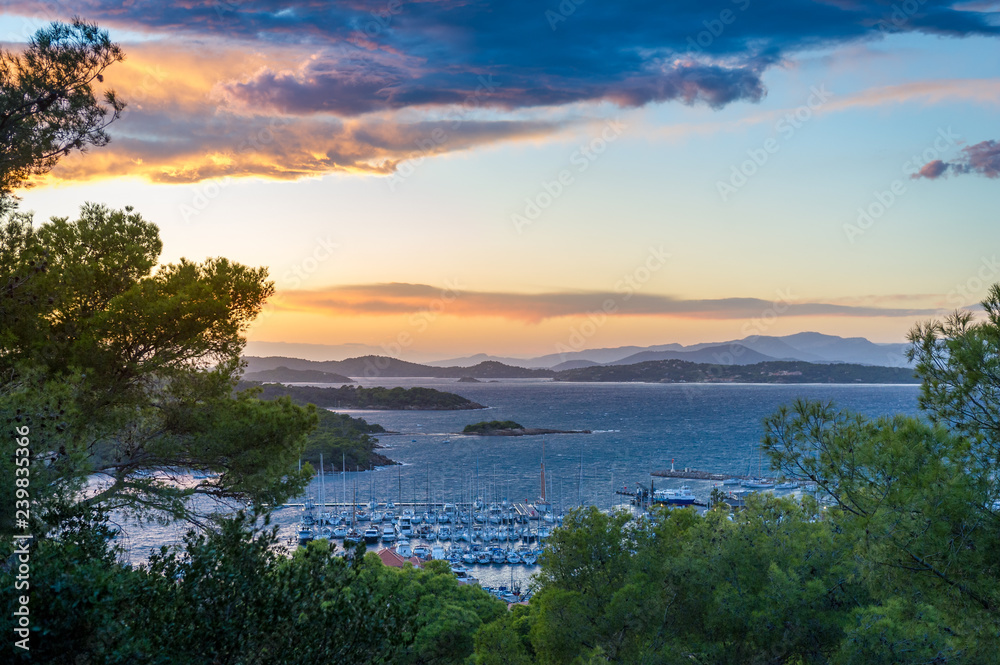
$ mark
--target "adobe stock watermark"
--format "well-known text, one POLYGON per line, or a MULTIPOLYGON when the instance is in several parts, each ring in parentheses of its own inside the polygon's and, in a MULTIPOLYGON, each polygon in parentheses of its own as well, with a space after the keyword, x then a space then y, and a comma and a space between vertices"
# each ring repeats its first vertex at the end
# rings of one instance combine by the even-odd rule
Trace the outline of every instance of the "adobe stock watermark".
POLYGON ((990 257, 981 257, 978 266, 966 281, 955 285, 947 295, 947 302, 958 309, 970 306, 980 302, 986 289, 995 282, 1000 274, 1000 263, 995 254, 990 257))
MULTIPOLYGON (((687 48, 682 52, 678 52, 677 55, 685 56, 698 55, 705 55, 705 49, 709 48, 725 31, 727 27, 735 23, 739 15, 732 9, 727 8, 721 10, 715 17, 702 21, 704 29, 687 38, 687 48)), ((738 12, 744 12, 751 6, 751 0, 730 0, 738 12)))
MULTIPOLYGON (((791 306, 795 298, 790 289, 776 289, 775 298, 759 315, 744 323, 741 327, 742 339, 729 342, 724 350, 713 352, 713 363, 707 365, 705 370, 708 382, 723 382, 722 366, 740 365, 738 361, 749 348, 743 342, 752 342, 766 333, 791 306)), ((689 404, 695 404, 700 395, 698 383, 679 383, 683 395, 689 404)))
MULTIPOLYGON (((333 257, 340 246, 328 236, 316 238, 312 251, 282 273, 282 281, 288 285, 289 290, 296 290, 302 288, 309 279, 319 270, 320 266, 333 257)), ((254 321, 255 326, 271 317, 287 300, 279 291, 267 301, 254 321)))
POLYGON ((586 0, 561 0, 554 9, 547 9, 544 14, 544 17, 548 23, 552 31, 556 30, 560 23, 564 22, 575 13, 578 8, 586 2, 586 0))
POLYGON ((477 88, 468 95, 458 107, 450 109, 442 118, 449 123, 448 128, 437 126, 425 136, 414 141, 414 145, 421 155, 408 158, 399 163, 387 182, 390 190, 395 191, 398 186, 414 174, 419 167, 423 165, 427 157, 440 153, 442 148, 451 140, 451 133, 457 130, 467 119, 469 114, 481 107, 485 99, 496 92, 501 85, 494 80, 492 74, 477 76, 477 88))
POLYGON ((399 357, 405 349, 409 348, 414 344, 416 336, 426 331, 446 310, 449 304, 462 295, 462 286, 455 279, 447 279, 444 286, 437 297, 430 301, 427 306, 411 314, 408 319, 409 329, 399 331, 391 341, 382 343, 381 347, 388 357, 376 357, 366 356, 363 376, 369 379, 379 377, 382 371, 389 367, 389 357, 399 357))
POLYGON ((122 113, 123 117, 138 110, 142 110, 141 104, 150 98, 152 91, 159 89, 163 87, 163 81, 167 76, 165 71, 158 65, 154 65, 151 69, 147 69, 146 73, 137 89, 128 91, 128 104, 122 113))
POLYGON ((34 536, 29 532, 30 518, 30 427, 25 425, 14 428, 15 440, 15 476, 14 481, 15 511, 13 523, 18 531, 13 537, 15 548, 13 553, 14 583, 14 591, 23 592, 14 598, 14 632, 17 637, 14 642, 15 649, 30 651, 30 551, 28 546, 34 536))
POLYGON ((842 224, 846 239, 852 244, 874 226, 875 222, 883 217, 908 190, 905 181, 918 174, 923 165, 940 158, 947 151, 958 143, 961 137, 950 128, 939 129, 936 138, 921 154, 913 156, 901 165, 901 172, 907 178, 899 178, 892 181, 886 189, 873 192, 873 200, 857 209, 858 214, 855 222, 842 224))
POLYGON ((880 19, 875 23, 875 27, 884 35, 893 34, 898 32, 905 28, 910 22, 913 17, 928 0, 905 0, 902 2, 891 6, 892 11, 887 19, 880 19))
POLYGON ((363 46, 370 41, 380 36, 384 31, 388 30, 394 17, 402 12, 403 4, 402 0, 389 0, 381 10, 368 12, 370 16, 362 26, 355 30, 349 41, 356 46, 363 46))
MULTIPOLYGON (((754 341, 765 333, 776 323, 780 316, 786 312, 795 298, 790 289, 783 291, 779 288, 776 292, 776 299, 756 317, 744 323, 740 332, 744 336, 742 341, 754 341)), ((713 358, 716 365, 735 365, 737 360, 749 349, 745 345, 734 341, 729 344, 726 351, 713 351, 713 358)))
MULTIPOLYGON (((190 201, 179 205, 178 210, 184 223, 191 223, 193 219, 209 208, 212 202, 221 195, 223 191, 233 183, 234 179, 230 174, 221 177, 204 180, 198 183, 197 187, 190 201)), ((237 145, 234 152, 237 158, 249 154, 257 152, 276 141, 276 130, 291 123, 291 119, 278 117, 270 119, 267 126, 255 132, 250 134, 237 145)))
POLYGON ((810 94, 805 103, 788 112, 774 124, 774 131, 779 138, 771 137, 765 140, 760 147, 747 150, 747 159, 740 163, 732 165, 728 180, 717 180, 716 187, 722 201, 726 202, 748 183, 750 179, 760 171, 781 148, 782 142, 790 140, 807 122, 813 118, 816 112, 833 97, 834 93, 827 90, 825 84, 810 87, 810 94))
POLYGON ((628 126, 618 118, 606 121, 605 126, 599 135, 577 148, 569 157, 569 167, 560 170, 552 180, 543 180, 540 184, 540 191, 533 195, 525 198, 525 204, 520 213, 513 213, 510 218, 515 230, 519 234, 539 219, 544 212, 576 182, 576 177, 587 171, 593 163, 605 153, 609 145, 617 141, 628 126))
POLYGON ((587 312, 585 322, 571 326, 566 343, 558 342, 555 346, 556 353, 565 354, 583 350, 588 341, 606 324, 612 314, 619 312, 621 304, 629 300, 665 266, 671 254, 665 251, 662 246, 649 247, 646 258, 631 271, 623 275, 613 286, 617 296, 604 299, 599 308, 587 312))

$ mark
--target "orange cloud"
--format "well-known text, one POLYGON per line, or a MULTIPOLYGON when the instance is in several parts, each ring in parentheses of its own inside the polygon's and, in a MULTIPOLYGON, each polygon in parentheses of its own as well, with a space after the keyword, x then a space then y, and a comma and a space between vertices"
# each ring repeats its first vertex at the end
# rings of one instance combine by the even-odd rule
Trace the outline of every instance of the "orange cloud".
POLYGON ((516 293, 464 291, 457 287, 437 288, 429 285, 400 283, 338 286, 319 290, 294 290, 281 292, 275 308, 279 310, 333 315, 390 316, 408 315, 415 316, 496 317, 536 324, 549 319, 599 313, 620 315, 704 319, 741 319, 757 317, 772 309, 785 316, 917 317, 937 314, 937 309, 886 306, 873 303, 860 305, 823 302, 790 302, 777 304, 756 298, 682 299, 666 295, 638 293, 634 285, 622 282, 611 292, 578 292, 516 293))
POLYGON ((266 112, 232 101, 225 87, 268 66, 285 67, 309 58, 293 48, 269 47, 266 52, 200 44, 197 49, 157 42, 129 46, 127 59, 108 70, 107 83, 129 104, 122 118, 111 126, 112 143, 107 147, 64 158, 51 173, 32 182, 32 186, 113 178, 130 177, 158 183, 190 183, 225 177, 259 177, 286 180, 314 177, 336 172, 391 174, 402 161, 462 150, 503 140, 531 140, 560 131, 567 124, 554 118, 498 119, 479 115, 460 107, 428 114, 418 111, 382 112, 344 119, 326 113, 306 117, 266 112))

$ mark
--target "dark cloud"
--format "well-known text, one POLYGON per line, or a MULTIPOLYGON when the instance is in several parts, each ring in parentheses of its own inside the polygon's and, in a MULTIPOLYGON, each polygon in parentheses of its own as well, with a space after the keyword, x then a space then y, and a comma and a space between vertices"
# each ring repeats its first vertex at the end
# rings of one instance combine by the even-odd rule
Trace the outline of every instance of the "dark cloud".
POLYGON ((551 122, 506 120, 453 122, 447 120, 400 124, 371 118, 345 126, 343 120, 303 118, 293 120, 255 116, 232 116, 204 114, 184 115, 163 111, 134 113, 122 120, 115 140, 105 149, 62 160, 52 173, 55 177, 70 180, 115 176, 141 176, 155 183, 190 183, 214 178, 256 176, 288 180, 334 172, 392 173, 401 161, 446 152, 458 151, 493 142, 550 135, 561 127, 551 122))
POLYGON ((971 174, 994 178, 1000 177, 1000 142, 993 140, 987 140, 963 149, 956 160, 948 162, 937 160, 925 164, 913 178, 919 178, 936 179, 948 173, 958 175, 971 174))
MULTIPOLYGON (((769 66, 802 49, 877 38, 889 32, 920 32, 947 36, 994 35, 1000 31, 994 15, 950 0, 877 1, 785 0, 626 0, 612 3, 529 0, 480 1, 474 0, 188 0, 181 2, 82 0, 74 3, 73 11, 108 24, 166 34, 182 33, 197 39, 223 39, 306 48, 311 59, 303 66, 287 70, 265 69, 243 80, 224 85, 232 102, 294 114, 329 113, 342 116, 415 106, 463 104, 473 97, 477 105, 506 109, 606 100, 626 107, 673 100, 721 106, 737 101, 758 101, 766 91, 760 77, 769 66), (491 75, 497 88, 483 96, 480 80, 491 75)), ((51 8, 36 0, 8 2, 8 11, 27 12, 51 8)))

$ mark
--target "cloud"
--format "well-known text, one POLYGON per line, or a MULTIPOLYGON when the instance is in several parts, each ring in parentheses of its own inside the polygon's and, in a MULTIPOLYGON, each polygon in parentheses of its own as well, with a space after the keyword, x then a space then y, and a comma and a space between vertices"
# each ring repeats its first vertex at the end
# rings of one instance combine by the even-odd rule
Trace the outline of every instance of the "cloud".
MULTIPOLYGON (((130 117, 114 125, 111 148, 63 161, 52 177, 70 179, 131 175, 156 181, 186 182, 223 175, 292 178, 335 172, 391 173, 401 161, 495 142, 549 136, 581 122, 580 115, 608 104, 624 108, 671 102, 720 108, 738 102, 755 103, 766 95, 764 77, 770 68, 787 64, 800 51, 876 41, 890 33, 911 32, 959 37, 1000 34, 995 6, 946 0, 924 0, 915 4, 842 0, 628 0, 614 3, 574 3, 551 0, 185 0, 181 2, 113 2, 109 0, 78 0, 70 5, 37 0, 12 0, 4 5, 8 15, 55 17, 61 7, 105 25, 149 37, 126 45, 130 60, 109 70, 109 79, 133 105, 130 117), (283 139, 246 153, 238 150, 247 135, 280 121, 283 139), (138 99, 129 95, 137 89, 135 58, 148 67, 160 67, 159 86, 138 99), (447 139, 427 148, 427 131, 446 130, 447 139)), ((950 98, 946 90, 893 90, 856 103, 879 104, 898 96, 924 95, 931 102, 950 98)))
POLYGON ((948 173, 959 175, 971 174, 984 176, 991 179, 1000 177, 1000 142, 993 140, 987 140, 974 145, 963 148, 957 160, 947 162, 940 160, 936 160, 926 163, 913 178, 936 179, 948 173))
MULTIPOLYGON (((703 319, 741 319, 757 317, 774 306, 772 302, 755 298, 685 299, 664 295, 634 293, 625 288, 609 292, 553 292, 532 294, 449 290, 421 284, 390 283, 339 286, 318 290, 300 290, 282 291, 278 309, 313 312, 334 315, 411 315, 426 312, 463 317, 495 317, 535 324, 548 319, 606 312, 634 316, 656 316, 703 319)), ((907 317, 935 315, 938 309, 861 306, 814 302, 797 302, 789 304, 782 316, 810 316, 907 317)))
MULTIPOLYGON (((1000 34, 993 10, 962 6, 951 0, 922 0, 911 9, 888 2, 832 2, 825 0, 624 0, 612 4, 541 2, 534 0, 356 0, 325 2, 314 0, 189 0, 179 3, 78 0, 73 11, 111 25, 191 40, 222 40, 264 48, 298 43, 306 60, 295 67, 268 67, 223 85, 231 101, 284 113, 352 115, 376 110, 458 104, 475 92, 480 77, 489 75, 499 82, 502 92, 483 100, 487 106, 506 109, 606 100, 627 107, 672 100, 721 106, 736 101, 757 101, 764 95, 762 72, 800 50, 881 38, 888 33, 917 32, 958 37, 1000 34)), ((51 3, 33 0, 7 2, 7 12, 50 11, 51 3)))

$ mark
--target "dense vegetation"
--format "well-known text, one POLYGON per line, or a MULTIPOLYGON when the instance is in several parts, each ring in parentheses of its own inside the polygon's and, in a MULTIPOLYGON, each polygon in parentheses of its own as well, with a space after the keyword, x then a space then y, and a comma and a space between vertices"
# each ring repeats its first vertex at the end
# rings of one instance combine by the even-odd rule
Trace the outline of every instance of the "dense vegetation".
POLYGON ((874 419, 837 410, 832 404, 796 402, 766 419, 763 449, 784 475, 810 478, 834 504, 823 510, 810 498, 799 502, 754 495, 733 519, 720 507, 699 518, 689 509, 658 513, 641 523, 591 510, 574 513, 553 538, 533 601, 477 634, 477 663, 775 663, 890 664, 996 663, 1000 637, 1000 490, 996 476, 1000 452, 1000 284, 985 299, 986 320, 976 323, 968 312, 919 326, 911 334, 911 354, 922 382, 922 418, 888 416, 874 419))
POLYGON ((492 421, 483 421, 465 426, 463 430, 464 434, 484 434, 500 430, 507 430, 524 429, 523 426, 514 421, 508 420, 502 421, 494 420, 492 421))
POLYGON ((290 369, 283 366, 272 369, 245 373, 243 378, 248 381, 267 383, 295 382, 310 383, 334 383, 347 384, 356 383, 353 379, 339 374, 317 370, 305 369, 290 369))
POLYGON ((677 383, 682 382, 785 383, 919 383, 912 369, 848 364, 820 364, 801 361, 774 361, 738 366, 698 363, 680 360, 657 360, 628 365, 596 366, 565 370, 556 374, 555 380, 562 381, 653 382, 677 383))
POLYGON ((317 427, 307 435, 305 448, 301 458, 318 468, 321 453, 326 467, 339 471, 344 469, 363 469, 395 463, 375 450, 378 448, 378 439, 370 435, 385 432, 384 428, 377 424, 369 424, 363 419, 335 413, 322 409, 317 409, 319 419, 317 427))
MULTIPOLYGON (((475 586, 460 586, 446 565, 438 561, 421 570, 388 568, 373 554, 363 555, 363 545, 346 557, 335 556, 327 541, 317 541, 288 557, 270 530, 254 528, 254 519, 239 516, 222 521, 215 530, 189 533, 182 548, 158 550, 144 567, 122 566, 101 520, 66 523, 60 537, 39 542, 32 550, 32 640, 30 661, 55 665, 88 663, 161 665, 366 663, 461 664, 471 654, 477 628, 505 614, 505 606, 475 586)), ((5 610, 1 624, 6 635, 13 635, 10 612, 5 610)))
MULTIPOLYGON (((297 403, 311 403, 321 407, 331 408, 387 410, 456 410, 483 409, 482 405, 455 394, 422 387, 402 388, 343 386, 338 388, 309 386, 291 386, 279 384, 262 384, 260 396, 264 399, 273 399, 283 396, 287 396, 297 403)), ((244 382, 241 386, 248 387, 256 384, 244 382)))

